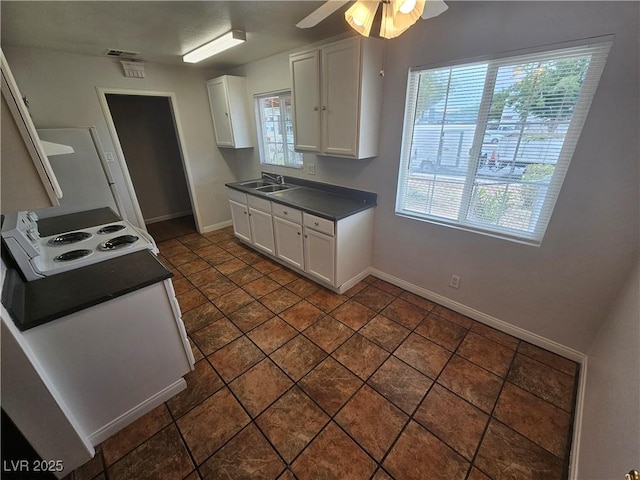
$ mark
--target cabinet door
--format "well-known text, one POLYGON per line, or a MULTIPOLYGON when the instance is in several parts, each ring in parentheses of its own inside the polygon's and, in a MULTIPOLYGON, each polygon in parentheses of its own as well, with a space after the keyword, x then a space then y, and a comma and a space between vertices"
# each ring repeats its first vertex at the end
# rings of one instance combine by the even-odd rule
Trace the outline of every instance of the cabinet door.
POLYGON ((270 213, 264 212, 253 208, 249 208, 249 215, 252 237, 252 242, 255 247, 273 255, 275 254, 274 234, 272 216, 270 213))
POLYGON ((304 234, 305 271, 323 281, 333 285, 335 276, 335 238, 304 227, 304 234))
POLYGON ((290 66, 293 102, 293 112, 294 146, 296 150, 316 152, 320 152, 320 92, 319 51, 312 51, 290 56, 290 66))
POLYGON ((222 78, 207 83, 207 87, 212 115, 213 119, 215 136, 217 145, 230 147, 234 147, 234 139, 229 114, 229 110, 227 86, 222 78))
POLYGON ((304 268, 303 259, 303 249, 302 226, 287 220, 278 217, 274 217, 274 232, 276 247, 276 257, 300 269, 304 268))
POLYGON ((251 232, 249 218, 249 214, 247 206, 232 200, 229 200, 230 205, 234 230, 234 234, 238 237, 247 242, 251 242, 251 232))
POLYGON ((60 205, 59 200, 63 195, 53 170, 41 144, 30 116, 4 54, 0 50, 1 109, 2 127, 0 188, 2 211, 7 212, 40 208, 60 205))
POLYGON ((322 49, 322 149, 323 153, 347 157, 357 157, 358 126, 360 107, 360 73, 361 69, 360 52, 360 39, 356 38, 334 44, 322 49))

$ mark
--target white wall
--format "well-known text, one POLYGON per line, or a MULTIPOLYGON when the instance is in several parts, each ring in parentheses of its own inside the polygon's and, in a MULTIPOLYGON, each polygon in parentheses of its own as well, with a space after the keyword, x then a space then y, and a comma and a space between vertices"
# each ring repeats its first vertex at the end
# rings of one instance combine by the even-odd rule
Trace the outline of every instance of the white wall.
MULTIPOLYGON (((105 151, 115 152, 99 102, 96 88, 120 88, 152 91, 175 92, 178 110, 183 129, 183 139, 199 211, 198 218, 200 229, 229 220, 230 216, 224 183, 235 180, 234 164, 227 162, 220 154, 215 142, 205 83, 210 76, 202 69, 146 63, 145 68, 146 77, 142 79, 124 77, 120 63, 115 59, 79 55, 56 51, 3 45, 2 47, 23 95, 28 96, 33 119, 37 128, 48 128, 82 126, 96 126, 105 151)), ((120 193, 126 193, 122 170, 114 163, 111 168, 120 193)), ((135 221, 131 198, 124 198, 128 220, 135 221)))
POLYGON ((583 418, 579 445, 577 478, 588 480, 618 479, 631 469, 640 470, 640 388, 638 382, 640 378, 640 355, 638 346, 640 342, 640 265, 638 261, 588 353, 587 379, 584 395, 583 418))
MULTIPOLYGON (((316 176, 290 168, 264 167, 281 173, 378 192, 373 262, 375 268, 442 296, 583 353, 587 351, 625 279, 628 266, 638 250, 639 213, 638 80, 638 27, 639 7, 638 2, 449 2, 449 10, 438 18, 416 24, 397 39, 386 42, 385 81, 379 157, 357 161, 304 154, 304 163, 316 163, 316 176), (394 210, 408 69, 412 66, 438 63, 615 33, 612 49, 589 115, 541 248, 528 246, 396 216, 394 210), (452 272, 462 277, 458 291, 447 286, 452 272)), ((249 94, 290 87, 287 55, 279 55, 235 70, 248 77, 249 94)), ((257 151, 244 153, 250 158, 247 178, 258 173, 257 151)))

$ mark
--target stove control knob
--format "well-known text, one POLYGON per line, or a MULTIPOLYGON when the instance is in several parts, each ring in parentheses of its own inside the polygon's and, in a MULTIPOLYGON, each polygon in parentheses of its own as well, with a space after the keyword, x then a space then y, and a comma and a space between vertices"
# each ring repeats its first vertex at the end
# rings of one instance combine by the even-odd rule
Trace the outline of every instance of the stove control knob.
POLYGON ((38 217, 36 213, 32 211, 30 212, 28 212, 27 216, 31 221, 36 222, 38 219, 38 217))

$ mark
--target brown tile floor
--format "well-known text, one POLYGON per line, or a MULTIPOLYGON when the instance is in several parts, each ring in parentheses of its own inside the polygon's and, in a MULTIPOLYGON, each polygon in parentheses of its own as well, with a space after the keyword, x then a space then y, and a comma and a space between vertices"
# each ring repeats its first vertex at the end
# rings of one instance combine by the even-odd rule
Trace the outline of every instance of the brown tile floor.
POLYGON ((188 230, 180 220, 153 225, 163 260, 174 272, 174 285, 197 362, 194 371, 186 376, 188 388, 103 443, 94 459, 74 472, 75 480, 200 479, 390 479, 566 479, 578 365, 375 278, 366 279, 342 296, 332 293, 236 242, 228 228, 203 235, 188 230))

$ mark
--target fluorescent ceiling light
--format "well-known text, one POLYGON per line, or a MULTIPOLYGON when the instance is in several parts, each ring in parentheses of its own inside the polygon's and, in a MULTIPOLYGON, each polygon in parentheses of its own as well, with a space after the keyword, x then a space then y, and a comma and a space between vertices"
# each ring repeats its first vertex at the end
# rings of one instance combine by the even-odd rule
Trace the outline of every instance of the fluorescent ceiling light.
POLYGON ((196 63, 235 46, 246 41, 246 37, 245 32, 237 30, 232 30, 210 42, 203 45, 183 56, 183 61, 189 63, 196 63))

